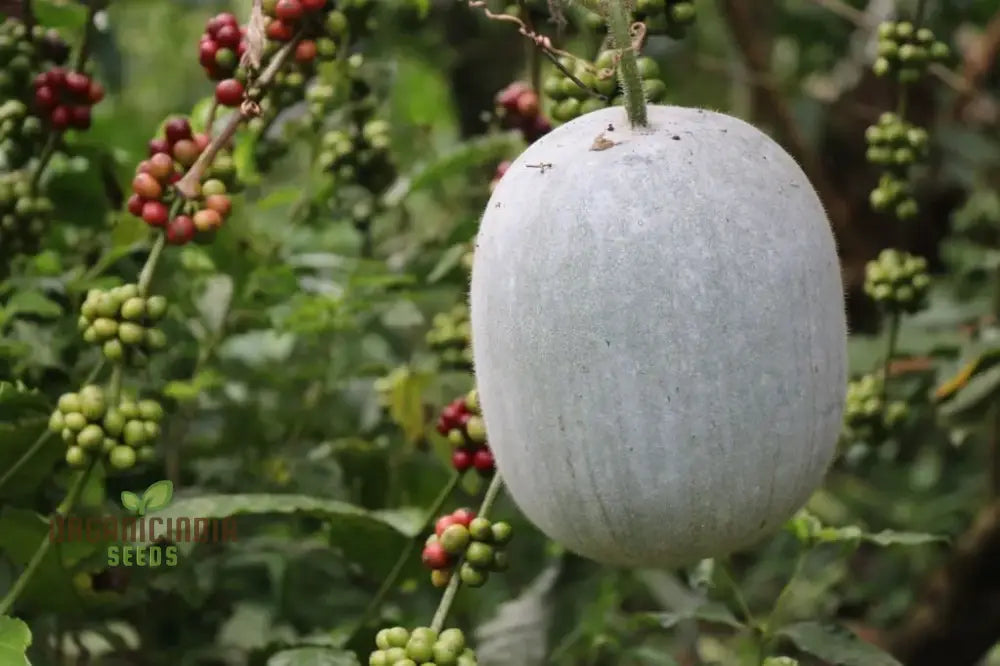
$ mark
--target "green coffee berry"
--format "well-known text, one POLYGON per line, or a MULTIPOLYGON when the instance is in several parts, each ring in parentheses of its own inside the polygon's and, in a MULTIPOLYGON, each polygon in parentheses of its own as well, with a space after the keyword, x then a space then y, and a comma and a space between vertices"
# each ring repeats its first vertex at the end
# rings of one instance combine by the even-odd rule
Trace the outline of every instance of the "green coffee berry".
POLYGON ((125 443, 132 447, 136 447, 147 441, 146 431, 144 422, 135 420, 131 420, 126 423, 123 432, 123 438, 125 443))
POLYGON ((102 351, 104 355, 109 361, 116 362, 122 360, 124 356, 124 347, 118 339, 106 341, 102 347, 102 351))
POLYGON ((146 315, 146 301, 139 297, 132 297, 123 303, 121 310, 121 315, 124 319, 132 321, 139 321, 146 315))
POLYGON ((87 463, 88 459, 87 453, 83 449, 78 446, 72 446, 67 449, 65 457, 66 462, 72 467, 82 467, 87 463))
POLYGON ((395 648, 405 648, 410 636, 408 631, 403 627, 397 626, 389 629, 386 636, 387 640, 388 649, 395 648))
POLYGON ((466 644, 465 634, 462 630, 455 628, 452 628, 442 631, 438 639, 438 644, 445 645, 458 652, 462 651, 466 644))
POLYGON ((95 449, 100 447, 104 440, 104 432, 99 425, 90 424, 83 428, 77 435, 77 445, 84 449, 95 449))
POLYGON ((163 419, 164 413, 162 406, 157 402, 153 400, 142 400, 137 404, 138 412, 138 416, 143 419, 150 421, 158 422, 163 419))
POLYGON ((102 424, 105 432, 112 437, 118 437, 122 432, 125 426, 126 419, 119 409, 113 407, 108 410, 104 417, 102 424))
POLYGON ((464 562, 460 568, 459 574, 462 583, 472 588, 481 587, 487 580, 488 576, 485 570, 475 567, 469 562, 464 562))
POLYGON ((77 412, 81 411, 82 407, 78 393, 67 393, 59 397, 58 406, 59 411, 65 414, 73 412, 77 412))
POLYGON ((499 522, 493 523, 491 527, 492 537, 495 544, 503 546, 510 542, 512 535, 512 526, 508 523, 500 520, 499 522))
POLYGON ((64 421, 66 428, 75 433, 82 431, 87 426, 87 419, 81 412, 72 412, 68 414, 64 414, 64 421))
POLYGON ((112 467, 121 470, 128 469, 134 466, 136 462, 136 455, 135 450, 127 446, 116 446, 109 452, 109 461, 112 467))
POLYGON ((445 529, 439 539, 446 552, 452 555, 456 555, 465 551, 471 540, 470 531, 464 525, 454 524, 445 529))
POLYGON ((48 427, 50 431, 57 433, 61 431, 66 427, 63 415, 61 411, 55 410, 50 416, 48 427))
POLYGON ((478 569, 489 569, 492 565, 495 551, 493 547, 485 543, 478 541, 473 541, 468 547, 465 557, 466 561, 474 566, 478 569))
POLYGON ((477 517, 470 522, 468 530, 471 536, 474 540, 487 543, 493 539, 492 524, 487 518, 477 517))
POLYGON ((433 642, 424 639, 416 638, 411 638, 406 647, 406 651, 407 657, 417 662, 426 662, 432 660, 434 655, 433 642))
POLYGON ((911 314, 925 307, 930 285, 926 259, 888 248, 882 252, 877 258, 866 265, 865 292, 888 311, 911 314))
POLYGON ((140 325, 130 322, 122 322, 118 328, 118 336, 122 343, 126 345, 138 345, 143 341, 145 334, 145 328, 140 325))

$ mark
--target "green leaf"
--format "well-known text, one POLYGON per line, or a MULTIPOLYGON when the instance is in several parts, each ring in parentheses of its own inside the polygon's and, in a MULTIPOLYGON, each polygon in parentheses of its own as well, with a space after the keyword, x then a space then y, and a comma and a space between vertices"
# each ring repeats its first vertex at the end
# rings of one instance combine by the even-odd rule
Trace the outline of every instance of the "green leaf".
POLYGON ((323 647, 306 647, 281 651, 274 654, 267 660, 267 666, 360 666, 355 653, 345 650, 323 647))
POLYGON ((82 29, 86 24, 87 11, 82 3, 59 2, 55 0, 38 0, 32 5, 36 20, 39 24, 60 29, 70 29, 75 30, 82 29))
POLYGON ((1000 391, 1000 366, 994 366, 974 376, 949 400, 940 408, 939 412, 944 418, 957 419, 977 411, 991 401, 1000 391))
MULTIPOLYGON (((422 527, 421 513, 405 510, 369 511, 345 502, 297 494, 214 494, 173 500, 173 504, 156 514, 160 519, 199 518, 222 519, 240 515, 305 514, 329 520, 328 531, 331 544, 338 548, 347 559, 378 575, 383 575, 389 571, 406 540, 415 536, 422 527)), ((182 542, 177 545, 184 551, 190 551, 196 544, 182 542)), ((247 535, 237 533, 235 538, 238 542, 247 535)))
POLYGON ((865 534, 862 537, 864 541, 877 545, 885 547, 894 545, 911 546, 922 545, 932 543, 945 543, 950 542, 948 538, 943 536, 926 533, 912 532, 899 532, 891 530, 884 530, 877 533, 865 534))
POLYGON ((8 481, 0 489, 0 498, 9 499, 35 493, 52 471, 54 465, 65 457, 66 447, 59 437, 46 434, 47 426, 46 419, 40 418, 31 423, 4 422, 3 410, 0 406, 0 476, 6 473, 44 436, 42 443, 8 481))
POLYGON ((150 485, 143 494, 144 505, 147 511, 155 511, 164 508, 169 505, 173 495, 173 485, 171 481, 167 480, 161 480, 150 485))
POLYGON ((873 645, 864 641, 845 628, 837 625, 809 621, 789 625, 779 630, 777 634, 790 640, 800 649, 834 666, 903 666, 895 658, 873 645))
POLYGON ((0 662, 5 666, 31 666, 26 655, 27 648, 31 645, 32 639, 30 629, 22 620, 7 616, 0 616, 0 662))
POLYGON ((139 497, 134 493, 130 491, 122 491, 120 498, 123 507, 133 513, 139 514, 141 506, 139 497))
POLYGON ((437 263, 427 278, 427 282, 432 284, 437 282, 450 272, 454 268, 459 265, 464 255, 468 252, 469 248, 466 243, 460 243, 450 247, 443 252, 437 263))
POLYGON ((3 319, 21 315, 26 315, 49 319, 59 317, 64 313, 61 306, 39 291, 33 290, 17 291, 8 302, 3 311, 3 319))
POLYGON ((36 389, 30 389, 21 382, 13 383, 0 380, 0 422, 8 423, 33 414, 38 415, 49 414, 51 406, 44 394, 36 389))
POLYGON ((712 624, 719 624, 741 629, 745 625, 738 620, 724 604, 717 602, 704 602, 685 609, 658 613, 647 613, 640 616, 643 620, 652 622, 665 629, 669 629, 684 621, 695 620, 712 624))

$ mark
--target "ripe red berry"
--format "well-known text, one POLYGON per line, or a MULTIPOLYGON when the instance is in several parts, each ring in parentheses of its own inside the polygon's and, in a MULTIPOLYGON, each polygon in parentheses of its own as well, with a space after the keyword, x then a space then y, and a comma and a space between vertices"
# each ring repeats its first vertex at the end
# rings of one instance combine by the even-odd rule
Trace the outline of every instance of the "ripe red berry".
POLYGON ((182 245, 191 241, 196 233, 196 227, 191 217, 184 215, 179 215, 167 223, 166 235, 166 239, 169 244, 176 245, 182 245))
POLYGON ((211 67, 215 62, 215 56, 219 49, 219 46, 214 40, 208 39, 206 40, 202 40, 199 44, 199 63, 204 67, 211 67))
POLYGON ((468 527, 471 522, 476 516, 475 512, 468 508, 459 508, 452 512, 451 516, 457 521, 457 523, 468 527))
POLYGON ((436 426, 437 432, 443 436, 447 436, 449 432, 452 428, 452 423, 442 415, 438 419, 436 426))
POLYGON ((211 142, 211 136, 206 133, 198 133, 193 138, 194 142, 199 152, 199 154, 205 150, 211 142))
POLYGON ((50 113, 50 122, 55 129, 60 130, 66 129, 69 125, 70 119, 70 112, 68 107, 64 106, 58 106, 50 113))
POLYGON ((524 116, 533 117, 538 113, 540 106, 540 102, 538 94, 532 90, 526 90, 519 95, 516 101, 516 109, 518 113, 524 116))
POLYGON ((143 208, 145 201, 137 194, 132 194, 127 201, 127 209, 133 216, 140 217, 142 214, 143 208))
POLYGON ((141 172, 136 175, 132 182, 132 191, 145 199, 153 200, 159 199, 163 192, 162 187, 155 177, 149 173, 141 172))
POLYGON ((231 107, 236 107, 242 102, 244 93, 244 87, 237 79, 227 79, 218 83, 216 87, 215 96, 218 103, 224 106, 231 107))
POLYGON ((457 426, 457 422, 463 411, 463 407, 455 403, 451 403, 442 410, 441 419, 445 420, 448 424, 448 430, 457 426))
POLYGON ((300 0, 303 10, 310 12, 316 12, 325 9, 327 4, 327 0, 300 0))
POLYGON ((80 96, 89 94, 91 79, 87 76, 79 72, 68 72, 65 77, 65 87, 72 93, 80 96))
POLYGON ((142 219, 149 225, 155 227, 162 227, 166 225, 168 220, 169 211, 166 205, 159 201, 148 201, 143 204, 141 212, 142 219))
POLYGON ((186 139, 190 139, 192 134, 190 124, 186 118, 180 117, 176 117, 169 120, 165 126, 165 136, 170 145, 174 145, 179 141, 186 139))
POLYGON ((449 557, 442 544, 436 542, 432 542, 424 547, 421 558, 424 565, 431 569, 443 569, 449 566, 449 557))
POLYGON ((231 211, 232 204, 231 200, 228 196, 220 194, 215 194, 205 197, 205 204, 206 208, 216 212, 223 218, 227 217, 231 211))
POLYGON ((496 97, 496 103, 501 106, 510 113, 516 113, 519 98, 526 92, 530 92, 531 88, 526 83, 518 81, 510 84, 499 92, 496 97))
POLYGON ((317 47, 315 42, 311 40, 304 40, 296 46, 294 57, 297 61, 304 64, 310 63, 316 58, 317 52, 317 47))
POLYGON ((278 19, 284 22, 291 23, 297 22, 302 16, 304 11, 302 3, 298 0, 278 0, 275 9, 275 14, 278 19))
POLYGON ((193 217, 193 221, 196 228, 199 232, 216 231, 222 226, 222 217, 217 211, 210 208, 205 208, 196 212, 193 217))
POLYGON ((60 67, 56 67, 45 73, 46 83, 51 86, 58 88, 63 86, 65 82, 66 70, 60 67))
POLYGON ((102 85, 95 81, 91 81, 88 93, 88 97, 91 105, 96 104, 104 98, 105 91, 102 85))
POLYGON ((76 129, 85 130, 91 126, 91 110, 89 106, 85 105, 70 106, 70 126, 76 129))
POLYGON ((464 472, 472 466, 473 462, 473 456, 467 449, 459 448, 454 451, 451 459, 453 468, 460 472, 464 472))
POLYGON ((33 82, 33 87, 36 89, 40 87, 48 85, 48 72, 41 72, 34 77, 33 82))
POLYGON ((172 153, 175 159, 184 167, 190 167, 197 159, 201 151, 198 148, 194 141, 190 139, 183 139, 173 144, 172 153))
POLYGON ((266 30, 266 36, 273 41, 284 42, 291 40, 294 35, 294 30, 292 26, 278 19, 274 19, 268 23, 266 30))
POLYGON ((446 515, 437 519, 435 526, 435 534, 439 537, 449 527, 454 524, 458 524, 459 521, 452 515, 446 515))
POLYGON ((44 85, 36 89, 34 97, 36 107, 41 111, 45 111, 54 107, 56 103, 56 96, 54 90, 50 86, 44 85))
POLYGON ((223 48, 237 49, 239 45, 242 36, 237 26, 233 25, 224 25, 218 29, 214 37, 219 46, 223 48))
POLYGON ((158 181, 162 182, 166 181, 173 172, 174 168, 174 163, 169 154, 164 152, 152 155, 148 161, 147 173, 152 176, 158 181))
POLYGON ((480 473, 486 473, 494 471, 495 467, 495 463, 493 455, 488 447, 484 447, 477 450, 473 457, 473 465, 480 473))
POLYGON ((170 153, 170 144, 165 138, 153 138, 148 143, 148 152, 151 157, 158 153, 170 153))

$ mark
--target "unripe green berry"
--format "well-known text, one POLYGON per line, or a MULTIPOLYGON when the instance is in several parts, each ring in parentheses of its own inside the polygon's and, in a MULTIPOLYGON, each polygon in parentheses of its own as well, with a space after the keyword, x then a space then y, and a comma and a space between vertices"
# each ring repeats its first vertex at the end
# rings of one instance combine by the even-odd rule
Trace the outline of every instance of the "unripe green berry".
POLYGON ((387 663, 395 665, 407 658, 405 649, 402 647, 392 647, 385 651, 387 663))
POLYGON ((56 410, 50 416, 48 427, 50 431, 57 433, 61 431, 66 427, 62 411, 56 410))
POLYGON ((388 648, 404 648, 409 640, 410 636, 408 631, 403 627, 397 626, 389 629, 386 637, 388 648))
POLYGON ((119 303, 108 293, 102 293, 95 303, 95 313, 97 317, 104 318, 112 318, 116 317, 118 313, 119 303))
POLYGON ((433 643, 438 639, 438 635, 436 631, 429 627, 417 627, 412 630, 409 640, 411 641, 415 640, 433 643))
POLYGON ((451 579, 452 574, 451 570, 436 569, 431 572, 430 578, 433 586, 437 588, 442 588, 448 585, 451 579))
POLYGON ((405 658, 395 662, 395 666, 419 666, 413 659, 405 658))
POLYGON ((112 362, 120 361, 124 356, 124 348, 120 340, 114 339, 104 343, 102 350, 105 357, 112 362))
POLYGON ((82 407, 78 393, 67 393, 60 396, 58 403, 58 409, 64 414, 81 411, 82 407))
POLYGON ((164 415, 163 409, 158 401, 148 400, 141 400, 138 404, 138 416, 144 420, 157 422, 161 421, 164 415))
POLYGON ((465 435, 460 428, 454 428, 449 431, 447 436, 449 443, 455 446, 460 446, 465 443, 465 435))
POLYGON ((102 444, 101 448, 103 453, 108 454, 120 443, 115 439, 105 437, 102 444))
POLYGON ((143 424, 146 441, 152 441, 159 437, 161 430, 160 425, 153 421, 144 421, 143 424))
POLYGON ((128 469, 134 466, 136 462, 136 454, 135 450, 127 446, 116 446, 111 451, 109 455, 109 461, 112 466, 117 469, 122 470, 128 469))
POLYGON ((457 628, 450 628, 441 632, 438 640, 438 644, 447 645, 457 652, 461 652, 464 648, 466 644, 465 636, 463 631, 457 628))
POLYGON ((76 441, 76 433, 69 428, 65 428, 61 431, 60 435, 63 441, 68 445, 75 445, 76 441))
POLYGON ((97 395, 81 396, 81 413, 90 421, 98 421, 103 418, 106 408, 106 403, 103 395, 97 395))
POLYGON ((153 328, 145 329, 145 339, 146 347, 151 350, 159 350, 165 348, 167 343, 166 335, 158 329, 153 328))
POLYGON ((467 549, 465 558, 467 562, 479 569, 488 569, 492 566, 495 549, 493 547, 485 543, 478 541, 472 541, 467 549))
POLYGON ((125 425, 123 432, 123 438, 126 444, 132 447, 138 446, 142 444, 146 441, 146 432, 144 422, 136 420, 130 420, 125 425))
POLYGON ((433 646, 433 642, 417 638, 411 638, 406 647, 406 653, 409 658, 416 662, 424 662, 432 660, 434 655, 433 646))
POLYGON ((81 430, 77 436, 77 445, 84 449, 96 449, 103 443, 104 437, 104 433, 100 426, 91 423, 81 430))
POLYGON ((513 532, 512 527, 508 522, 500 521, 492 524, 491 528, 493 540, 496 544, 503 546, 510 542, 513 532))
POLYGON ((446 552, 452 555, 457 555, 463 552, 469 544, 471 539, 469 530, 463 525, 458 524, 454 524, 450 526, 441 534, 440 541, 446 552))
POLYGON ((119 303, 123 303, 128 300, 139 295, 138 284, 130 283, 112 289, 112 295, 119 303))
POLYGON ((167 306, 166 298, 162 296, 157 295, 146 298, 145 305, 146 313, 149 318, 155 322, 162 318, 166 312, 167 306))
POLYGON ((146 303, 145 299, 138 297, 132 297, 123 303, 121 310, 121 314, 122 318, 132 321, 138 321, 144 317, 146 313, 146 303))
POLYGON ((124 322, 119 325, 118 336, 121 341, 127 345, 137 345, 142 342, 145 334, 145 329, 140 325, 130 322, 124 322))
POLYGON ((96 330, 93 326, 88 326, 83 332, 83 340, 89 344, 93 344, 98 342, 101 339, 96 330))
POLYGON ((150 446, 142 446, 137 449, 138 460, 142 462, 150 462, 154 460, 156 455, 155 447, 150 446))
POLYGON ((390 666, 384 650, 378 650, 371 653, 369 657, 369 666, 390 666))
POLYGON ((120 412, 127 420, 140 419, 141 417, 140 411, 137 403, 132 400, 123 400, 118 404, 118 409, 120 412))
POLYGON ((468 529, 471 535, 474 540, 488 543, 493 539, 492 524, 487 518, 477 517, 470 522, 468 529))
POLYGON ((64 421, 66 428, 76 433, 82 431, 88 424, 85 416, 79 412, 72 412, 64 415, 64 421))
MULTIPOLYGON (((481 587, 487 580, 487 572, 474 566, 469 561, 462 564, 459 574, 462 583, 473 588, 481 587)), ((492 562, 492 554, 490 560, 492 562)))
POLYGON ((122 432, 126 423, 126 419, 117 408, 110 408, 106 413, 103 420, 103 428, 106 433, 112 437, 118 437, 122 432))
POLYGON ((82 467, 87 463, 88 457, 86 452, 78 446, 72 446, 67 449, 65 457, 66 462, 72 467, 82 467))
POLYGON ((450 645, 439 642, 433 646, 433 663, 437 666, 456 666, 459 653, 461 648, 455 648, 450 645))

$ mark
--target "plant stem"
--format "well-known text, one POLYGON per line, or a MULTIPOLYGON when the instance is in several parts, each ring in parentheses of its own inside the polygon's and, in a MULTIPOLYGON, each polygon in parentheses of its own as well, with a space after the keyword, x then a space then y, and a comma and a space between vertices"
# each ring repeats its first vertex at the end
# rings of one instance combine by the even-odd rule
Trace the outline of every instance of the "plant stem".
POLYGON ((790 592, 794 584, 802 573, 809 551, 804 549, 798 554, 793 571, 777 598, 770 614, 762 631, 762 643, 766 645, 774 635, 776 630, 781 626, 783 612, 790 592))
POLYGON ((138 289, 141 296, 146 295, 160 257, 166 242, 166 235, 162 233, 157 236, 145 263, 140 273, 138 284, 138 289))
POLYGON ((616 48, 620 51, 619 76, 624 96, 626 110, 630 125, 634 128, 647 126, 648 122, 644 95, 639 74, 635 52, 633 48, 631 30, 631 17, 625 0, 605 0, 605 17, 616 48))
MULTIPOLYGON (((0 616, 9 614, 17 599, 27 586, 49 549, 52 543, 47 534, 42 540, 29 562, 5 597, 0 602, 0 616)), ((95 457, 85 470, 81 471, 68 492, 64 501, 53 514, 65 516, 70 512, 80 496, 85 485, 86 481, 99 458, 95 457)))
POLYGON ((384 601, 385 597, 394 586, 398 578, 416 547, 421 541, 423 532, 433 521, 462 478, 461 473, 455 471, 446 485, 432 504, 426 515, 423 524, 414 537, 407 542, 392 569, 360 617, 345 643, 349 643, 368 622, 384 601))
POLYGON ((898 312, 894 312, 891 316, 887 338, 887 345, 882 372, 882 386, 881 397, 883 404, 883 411, 885 408, 885 402, 887 395, 890 369, 891 363, 896 351, 901 320, 901 316, 898 312))
MULTIPOLYGON (((433 617, 430 628, 436 632, 440 632, 454 601, 461 583, 461 578, 459 574, 459 570, 464 560, 464 556, 455 565, 451 578, 433 617)), ((494 472, 493 478, 485 494, 476 516, 485 518, 498 497, 503 485, 502 478, 498 472, 494 472)))
POLYGON ((97 2, 89 2, 83 39, 76 57, 74 66, 74 70, 78 72, 82 72, 89 54, 90 46, 95 28, 95 24, 94 19, 97 12, 97 2))
POLYGON ((720 573, 724 579, 726 584, 730 589, 736 602, 748 625, 752 628, 756 628, 757 624, 751 611, 733 575, 729 558, 717 560, 720 573))
MULTIPOLYGON (((46 428, 19 459, 0 476, 0 489, 2 489, 6 484, 34 455, 38 453, 54 433, 46 428)), ((100 373, 104 366, 103 359, 89 374, 82 384, 85 385, 92 383, 100 373)))
POLYGON ((40 154, 30 181, 30 187, 33 192, 37 191, 41 178, 46 167, 54 154, 60 135, 58 132, 51 132, 40 154))

